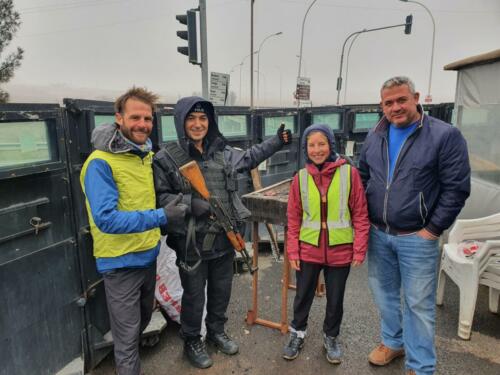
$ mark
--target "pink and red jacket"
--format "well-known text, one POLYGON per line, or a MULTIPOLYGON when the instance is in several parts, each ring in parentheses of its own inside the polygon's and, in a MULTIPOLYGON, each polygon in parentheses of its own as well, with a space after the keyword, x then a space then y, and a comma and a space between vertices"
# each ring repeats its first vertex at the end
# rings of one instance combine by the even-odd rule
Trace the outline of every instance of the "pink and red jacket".
MULTIPOLYGON (((358 170, 351 167, 351 188, 349 200, 349 205, 354 235, 353 244, 344 244, 331 247, 328 243, 328 236, 327 229, 321 229, 319 247, 299 241, 299 236, 303 214, 299 185, 298 174, 294 176, 290 189, 287 212, 288 220, 287 251, 289 260, 301 260, 305 262, 322 264, 330 266, 344 266, 350 264, 353 260, 364 261, 368 245, 369 232, 370 226, 368 215, 367 204, 364 190, 358 170)), ((347 161, 339 157, 335 162, 325 162, 320 172, 313 163, 306 163, 307 171, 312 177, 321 194, 325 195, 337 168, 347 161)), ((322 221, 326 221, 326 202, 321 205, 321 215, 322 221)))

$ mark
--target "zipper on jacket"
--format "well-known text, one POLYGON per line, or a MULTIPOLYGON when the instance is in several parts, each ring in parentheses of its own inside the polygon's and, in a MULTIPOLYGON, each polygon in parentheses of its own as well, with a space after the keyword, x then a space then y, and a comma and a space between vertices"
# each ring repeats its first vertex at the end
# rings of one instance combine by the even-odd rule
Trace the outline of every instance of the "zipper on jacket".
POLYGON ((389 233, 390 228, 387 221, 387 208, 388 196, 390 185, 389 179, 390 167, 390 163, 388 147, 388 142, 387 137, 383 137, 385 144, 386 142, 387 160, 387 172, 386 189, 384 199, 384 201, 383 220, 386 226, 385 233, 389 233))
POLYGON ((416 128, 404 141, 399 150, 395 161, 393 173, 389 182, 390 164, 388 145, 388 140, 387 136, 382 137, 386 143, 387 159, 387 175, 386 190, 384 200, 384 206, 383 219, 386 226, 386 233, 389 233, 390 229, 389 225, 387 221, 387 209, 388 197, 390 186, 396 174, 397 170, 397 166, 399 159, 401 153, 405 145, 409 138, 411 138, 422 125, 423 115, 420 123, 416 128))
MULTIPOLYGON (((328 226, 327 228, 323 228, 323 226, 324 225, 320 224, 321 229, 320 230, 320 234, 322 233, 323 238, 325 246, 324 247, 324 263, 327 264, 328 237, 328 226)), ((321 223, 324 217, 326 218, 327 212, 324 212, 324 209, 326 205, 327 207, 328 202, 324 205, 322 201, 322 192, 320 188, 317 189, 320 191, 320 199, 321 203, 320 206, 320 217, 321 223)), ((320 170, 319 179, 319 187, 323 188, 322 187, 322 177, 321 172, 320 170)), ((332 178, 333 180, 333 175, 332 178)), ((320 241, 321 243, 321 238, 320 241)))

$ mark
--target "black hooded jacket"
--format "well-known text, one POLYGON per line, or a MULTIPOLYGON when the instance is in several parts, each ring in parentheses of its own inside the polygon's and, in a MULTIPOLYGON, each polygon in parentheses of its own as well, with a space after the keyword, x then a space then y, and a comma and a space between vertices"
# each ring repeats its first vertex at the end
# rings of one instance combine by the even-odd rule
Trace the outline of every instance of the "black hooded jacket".
MULTIPOLYGON (((224 162, 233 175, 250 171, 282 148, 283 144, 277 135, 246 150, 236 149, 228 145, 226 140, 219 130, 215 117, 215 112, 212 104, 201 97, 192 96, 183 98, 178 101, 175 108, 175 125, 179 144, 191 158, 200 164, 205 160, 213 159, 218 151, 223 153, 224 162), (209 121, 208 131, 203 141, 203 153, 198 152, 193 143, 186 135, 184 125, 187 116, 196 104, 202 104, 209 121)), ((179 192, 183 192, 183 202, 190 207, 193 194, 197 196, 196 192, 191 191, 189 184, 182 176, 166 151, 162 149, 155 155, 153 164, 156 194, 158 207, 163 207, 170 201, 176 197, 179 192)), ((185 250, 187 226, 183 228, 168 228, 167 244, 175 250, 179 259, 189 261, 197 260, 198 256, 192 249, 185 250)), ((221 233, 216 239, 212 251, 203 252, 203 259, 213 259, 233 250, 225 234, 221 233)), ((243 205, 235 192, 233 197, 233 210, 236 214, 238 221, 242 221, 249 217, 249 212, 243 205)), ((196 227, 196 241, 200 250, 205 235, 206 219, 203 223, 199 218, 196 227)))

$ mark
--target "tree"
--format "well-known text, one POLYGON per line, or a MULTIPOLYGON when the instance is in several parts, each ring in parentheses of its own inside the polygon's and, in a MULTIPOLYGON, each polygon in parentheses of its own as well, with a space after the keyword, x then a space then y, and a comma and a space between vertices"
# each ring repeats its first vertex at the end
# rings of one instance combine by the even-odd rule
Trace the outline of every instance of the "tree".
MULTIPOLYGON (((14 10, 13 4, 13 0, 0 0, 0 55, 12 40, 13 37, 19 28, 21 23, 19 13, 14 10)), ((16 51, 9 54, 5 57, 4 61, 0 61, 0 85, 7 82, 14 76, 14 70, 20 66, 24 51, 18 46, 16 51)), ((9 97, 8 93, 0 88, 0 103, 4 103, 8 101, 9 97)))

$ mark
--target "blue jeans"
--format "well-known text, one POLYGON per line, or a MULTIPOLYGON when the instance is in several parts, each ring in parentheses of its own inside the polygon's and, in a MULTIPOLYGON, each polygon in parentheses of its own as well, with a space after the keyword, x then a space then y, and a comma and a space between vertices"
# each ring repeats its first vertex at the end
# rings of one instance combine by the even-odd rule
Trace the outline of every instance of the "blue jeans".
POLYGON ((434 374, 436 363, 435 338, 435 309, 437 270, 439 251, 438 240, 428 240, 413 234, 394 236, 372 227, 370 231, 368 258, 369 284, 381 317, 381 335, 382 343, 391 349, 399 349, 404 347, 406 354, 406 368, 414 370, 417 375, 434 374), (403 311, 401 307, 401 289, 403 293, 403 311))

